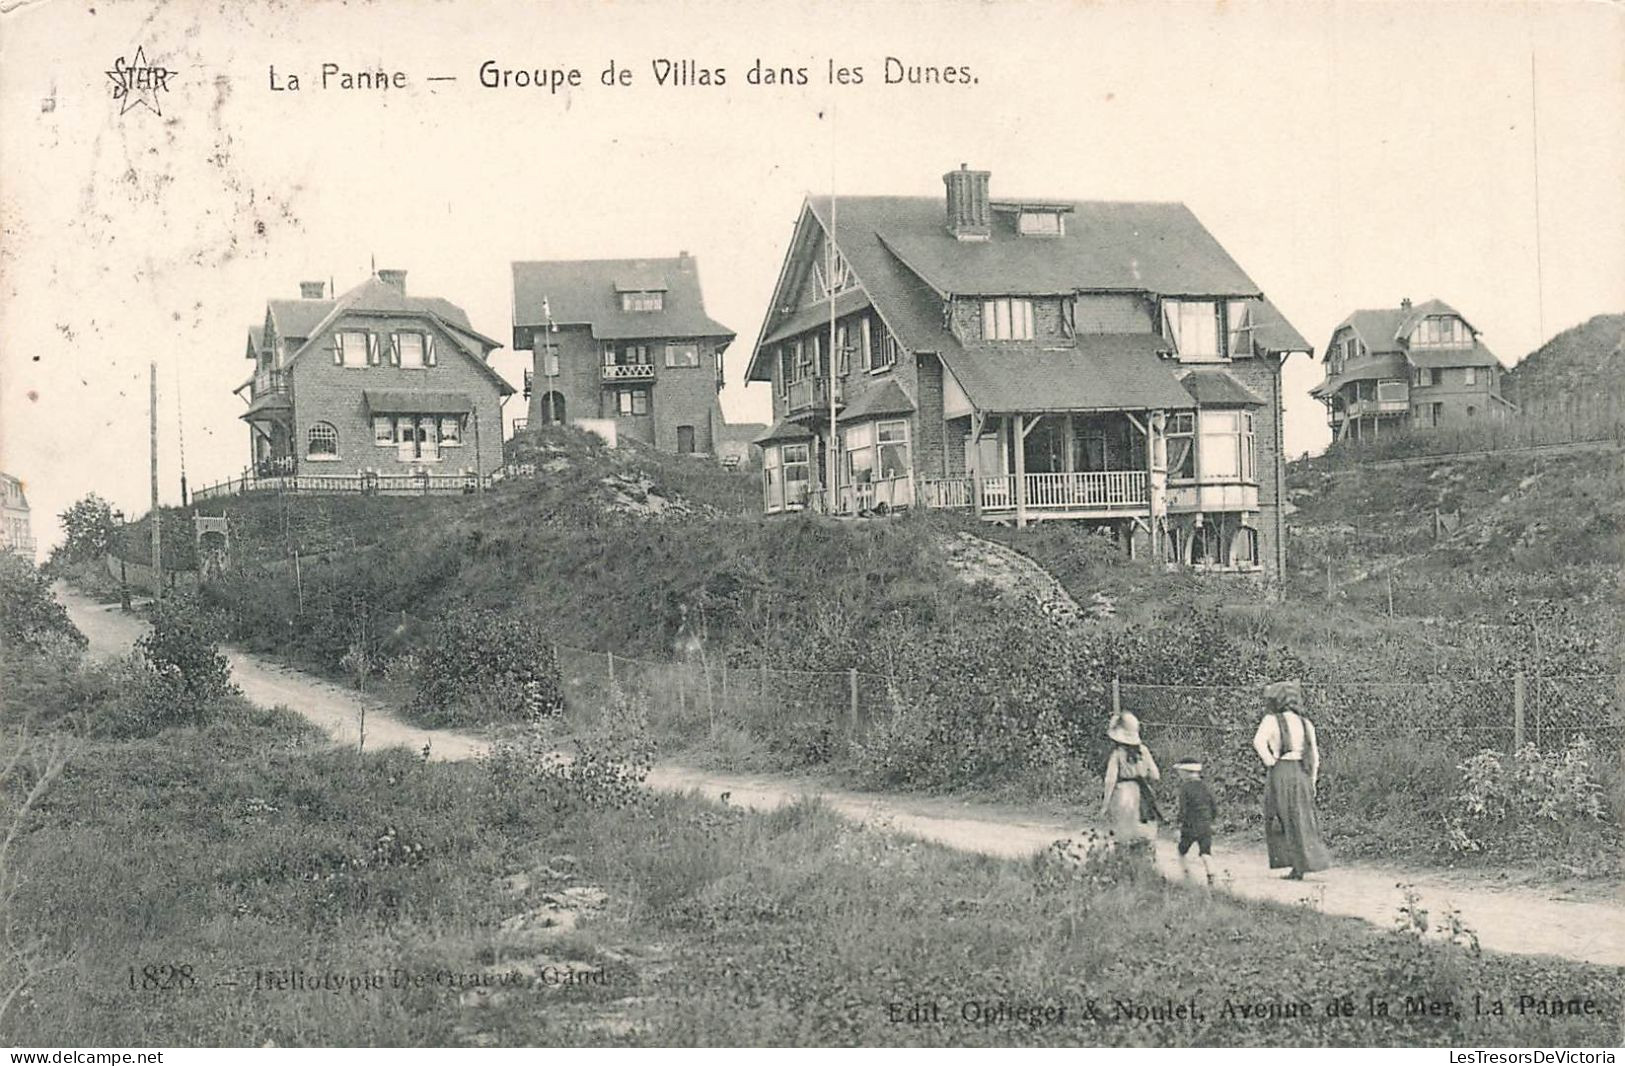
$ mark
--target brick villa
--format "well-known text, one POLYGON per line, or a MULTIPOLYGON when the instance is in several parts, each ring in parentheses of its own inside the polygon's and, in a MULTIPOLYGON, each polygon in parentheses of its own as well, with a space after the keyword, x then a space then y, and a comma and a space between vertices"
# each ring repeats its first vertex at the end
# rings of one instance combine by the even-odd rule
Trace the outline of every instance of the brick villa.
POLYGON ((764 508, 769 514, 807 508, 851 515, 914 506, 962 508, 988 520, 1023 526, 1042 520, 1078 521, 1110 530, 1129 551, 1200 569, 1279 574, 1283 568, 1281 367, 1287 355, 1312 349, 1185 206, 1175 203, 1078 202, 1051 198, 991 198, 989 173, 962 168, 944 175, 945 197, 874 196, 808 199, 803 205, 746 377, 772 386, 774 425, 762 438, 764 508))

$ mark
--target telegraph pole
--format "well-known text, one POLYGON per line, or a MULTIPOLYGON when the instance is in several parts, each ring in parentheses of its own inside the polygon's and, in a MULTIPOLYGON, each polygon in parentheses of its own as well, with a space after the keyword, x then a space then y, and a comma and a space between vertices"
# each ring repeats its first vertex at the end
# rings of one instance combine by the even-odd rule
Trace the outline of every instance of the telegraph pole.
POLYGON ((149 400, 150 418, 151 548, 154 579, 154 602, 159 602, 162 597, 163 576, 161 552, 161 517, 159 509, 158 413, 158 386, 156 361, 150 364, 150 396, 149 400))

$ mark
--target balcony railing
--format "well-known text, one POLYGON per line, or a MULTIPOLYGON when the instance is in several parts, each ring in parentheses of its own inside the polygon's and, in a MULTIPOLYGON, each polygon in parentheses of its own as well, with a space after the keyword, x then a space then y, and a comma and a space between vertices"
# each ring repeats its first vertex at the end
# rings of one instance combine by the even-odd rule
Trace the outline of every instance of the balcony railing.
POLYGON ((602 369, 602 381, 607 382, 648 381, 654 380, 656 368, 651 364, 605 364, 602 369))
MULTIPOLYGON (((806 378, 801 380, 790 382, 787 391, 787 411, 792 414, 829 408, 830 394, 828 390, 829 378, 806 378)), ((835 405, 840 406, 844 403, 842 384, 840 380, 835 380, 835 405)))
POLYGON ((275 395, 287 395, 291 390, 289 376, 283 370, 267 370, 256 373, 251 392, 251 399, 258 399, 264 396, 275 395))
MULTIPOLYGON (((1033 473, 1024 475, 1026 510, 1043 513, 1136 511, 1149 506, 1149 485, 1146 471, 1110 471, 1106 472, 1033 473)), ((975 505, 972 477, 921 480, 917 499, 924 507, 943 509, 968 509, 975 505)), ((1004 474, 980 478, 982 508, 984 512, 1004 512, 1016 509, 1016 475, 1004 474)))

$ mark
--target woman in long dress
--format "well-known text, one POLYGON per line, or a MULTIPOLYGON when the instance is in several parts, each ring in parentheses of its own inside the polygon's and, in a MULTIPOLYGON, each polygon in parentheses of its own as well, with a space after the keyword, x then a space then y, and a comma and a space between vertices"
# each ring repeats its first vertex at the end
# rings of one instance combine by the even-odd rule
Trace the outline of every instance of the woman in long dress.
POLYGON ((1151 785, 1160 779, 1160 772, 1150 752, 1141 741, 1137 716, 1124 711, 1112 719, 1106 734, 1114 743, 1105 770, 1104 793, 1101 815, 1108 823, 1119 840, 1150 839, 1155 837, 1160 816, 1151 785))
POLYGON ((1313 723, 1305 716, 1303 687, 1299 681, 1279 681, 1264 687, 1266 711, 1255 734, 1253 746, 1267 770, 1263 807, 1270 869, 1289 868, 1287 879, 1301 879, 1305 873, 1327 869, 1332 861, 1323 838, 1314 801, 1320 763, 1318 740, 1313 723))

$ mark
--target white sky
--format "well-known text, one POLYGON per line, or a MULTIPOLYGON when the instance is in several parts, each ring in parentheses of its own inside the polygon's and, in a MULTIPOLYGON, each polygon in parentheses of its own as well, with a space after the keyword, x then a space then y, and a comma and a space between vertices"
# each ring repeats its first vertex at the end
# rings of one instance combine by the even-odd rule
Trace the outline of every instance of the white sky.
MULTIPOLYGON (((407 269, 409 292, 444 296, 465 307, 481 332, 510 340, 509 261, 519 259, 697 255, 710 314, 737 331, 722 403, 734 421, 766 419, 766 386, 743 387, 742 374, 804 193, 942 194, 941 173, 964 162, 991 171, 993 195, 1184 201, 1318 350, 1348 310, 1436 296, 1456 304, 1508 364, 1560 329, 1625 305, 1625 13, 1607 3, 719 3, 166 3, 43 0, 0 17, 0 464, 26 481, 41 542, 58 539, 54 514, 93 489, 134 514, 147 502, 147 363, 160 364, 164 502, 179 499, 176 389, 183 404, 187 476, 194 487, 236 473, 248 458, 236 387, 249 373, 243 338, 270 296, 296 297, 300 279, 333 278, 342 292, 377 266, 407 269), (120 117, 105 72, 137 48, 178 73, 159 117, 141 108, 120 117), (509 67, 579 66, 586 84, 571 93, 479 88, 476 68, 487 58, 509 67), (321 63, 406 70, 412 86, 383 94, 316 90, 321 63), (973 69, 976 86, 882 86, 884 56, 973 69), (727 88, 657 88, 648 70, 658 56, 727 69, 727 88), (809 65, 808 87, 750 87, 743 76, 758 56, 768 65, 809 65), (828 60, 865 67, 865 85, 832 89, 822 83, 828 60), (597 74, 611 58, 636 71, 632 88, 602 88, 597 74), (269 92, 268 65, 301 76, 301 93, 269 92), (1535 153, 1538 116, 1540 263, 1537 269, 1535 153)), ((1288 454, 1322 447, 1327 437, 1322 409, 1306 395, 1320 369, 1300 356, 1287 372, 1288 454)), ((521 360, 504 349, 495 364, 517 384, 521 360)))

